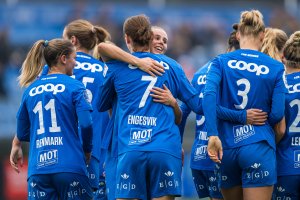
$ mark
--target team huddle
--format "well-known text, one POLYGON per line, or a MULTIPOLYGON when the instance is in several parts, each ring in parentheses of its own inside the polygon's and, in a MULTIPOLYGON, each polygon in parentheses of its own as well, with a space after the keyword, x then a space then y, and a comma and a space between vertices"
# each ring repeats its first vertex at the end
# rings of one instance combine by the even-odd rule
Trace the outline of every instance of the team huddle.
POLYGON ((162 27, 152 26, 148 17, 144 15, 133 16, 126 19, 123 25, 123 31, 126 44, 130 53, 124 51, 110 42, 111 38, 108 31, 83 19, 75 20, 65 26, 61 39, 39 40, 32 46, 22 66, 18 84, 25 89, 17 116, 17 133, 13 140, 10 158, 11 166, 18 172, 23 163, 22 142, 29 142, 28 187, 28 199, 110 199, 152 199, 171 200, 181 195, 182 189, 181 173, 183 165, 183 154, 182 143, 186 121, 191 111, 196 112, 196 126, 195 139, 192 148, 190 166, 195 187, 200 198, 235 200, 300 200, 300 129, 299 125, 300 96, 298 86, 300 82, 300 31, 293 33, 289 38, 283 30, 265 27, 262 14, 258 10, 242 11, 239 23, 235 24, 228 40, 227 52, 214 58, 196 72, 190 84, 180 64, 166 55, 168 36, 162 27))

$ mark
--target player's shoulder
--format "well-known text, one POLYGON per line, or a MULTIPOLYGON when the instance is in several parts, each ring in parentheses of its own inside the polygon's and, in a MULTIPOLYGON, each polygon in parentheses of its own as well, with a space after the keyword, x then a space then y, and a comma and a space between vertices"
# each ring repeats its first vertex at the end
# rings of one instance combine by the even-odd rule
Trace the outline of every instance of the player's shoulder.
POLYGON ((175 65, 180 65, 176 60, 164 54, 160 54, 158 55, 161 60, 166 62, 171 63, 175 65))
POLYGON ((212 62, 210 61, 208 62, 202 66, 196 71, 195 76, 205 74, 207 73, 212 64, 212 62))

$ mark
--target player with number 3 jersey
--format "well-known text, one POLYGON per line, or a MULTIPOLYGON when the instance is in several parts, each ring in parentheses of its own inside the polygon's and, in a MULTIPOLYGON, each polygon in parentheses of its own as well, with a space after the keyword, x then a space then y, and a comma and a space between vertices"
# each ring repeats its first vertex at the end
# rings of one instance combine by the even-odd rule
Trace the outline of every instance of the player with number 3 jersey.
POLYGON ((275 154, 275 142, 274 133, 272 127, 282 119, 284 112, 284 95, 285 89, 282 78, 284 67, 281 63, 258 51, 261 46, 261 42, 264 36, 264 26, 262 14, 256 10, 242 12, 237 35, 240 42, 241 49, 236 51, 218 56, 213 61, 207 76, 207 81, 205 89, 203 106, 209 138, 208 147, 208 153, 211 159, 220 164, 221 186, 222 193, 225 199, 239 199, 243 198, 250 199, 270 199, 272 194, 273 186, 276 181, 275 154), (258 108, 268 113, 268 123, 261 126, 245 125, 227 122, 220 120, 217 127, 216 109, 217 95, 218 89, 219 104, 228 108, 240 110, 252 108, 258 108))

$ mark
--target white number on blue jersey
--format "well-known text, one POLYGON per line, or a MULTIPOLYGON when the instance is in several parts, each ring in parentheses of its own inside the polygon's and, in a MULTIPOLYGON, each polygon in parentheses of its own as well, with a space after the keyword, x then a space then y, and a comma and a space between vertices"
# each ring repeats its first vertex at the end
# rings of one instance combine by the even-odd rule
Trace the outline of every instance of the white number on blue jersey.
POLYGON ((249 93, 250 89, 250 83, 247 79, 243 78, 244 79, 240 79, 237 81, 237 85, 239 86, 243 84, 244 86, 245 84, 245 89, 243 91, 239 90, 238 91, 237 95, 241 96, 242 98, 243 99, 241 104, 239 105, 234 105, 236 109, 244 109, 246 106, 248 102, 248 98, 247 94, 249 93))
POLYGON ((300 127, 297 127, 298 123, 299 125, 300 119, 300 115, 299 117, 300 111, 300 100, 298 99, 293 99, 295 100, 291 101, 289 105, 291 106, 289 107, 294 107, 292 106, 297 105, 298 109, 298 111, 295 119, 289 128, 289 132, 300 132, 300 127))
MULTIPOLYGON (((51 127, 49 127, 49 132, 60 132, 61 130, 62 129, 58 126, 57 125, 56 113, 55 106, 55 101, 56 100, 52 99, 44 106, 45 110, 49 110, 50 108, 51 122, 51 127)), ((34 113, 38 113, 39 117, 39 124, 40 128, 37 130, 37 134, 43 134, 45 131, 44 125, 43 114, 42 101, 39 101, 36 105, 33 110, 34 113)))
POLYGON ((150 81, 149 85, 147 86, 146 90, 143 95, 139 105, 139 109, 140 108, 144 107, 147 99, 150 93, 150 91, 153 87, 155 84, 157 80, 157 77, 147 76, 142 76, 142 79, 140 80, 145 81, 150 81))
MULTIPOLYGON (((94 78, 88 77, 83 77, 82 79, 82 83, 83 83, 86 89, 86 91, 88 98, 89 102, 91 103, 93 96, 92 92, 90 91, 92 90, 87 89, 87 83, 92 83, 94 82, 94 78)), ((76 79, 75 75, 72 75, 72 78, 76 79)))
MULTIPOLYGON (((82 82, 83 83, 85 87, 87 87, 87 83, 93 83, 94 82, 94 78, 88 77, 83 77, 82 82)), ((91 103, 93 96, 92 92, 88 89, 86 89, 86 90, 88 97, 88 98, 91 103)))
POLYGON ((199 126, 203 125, 205 121, 205 116, 200 116, 202 117, 198 120, 196 120, 196 125, 199 126))

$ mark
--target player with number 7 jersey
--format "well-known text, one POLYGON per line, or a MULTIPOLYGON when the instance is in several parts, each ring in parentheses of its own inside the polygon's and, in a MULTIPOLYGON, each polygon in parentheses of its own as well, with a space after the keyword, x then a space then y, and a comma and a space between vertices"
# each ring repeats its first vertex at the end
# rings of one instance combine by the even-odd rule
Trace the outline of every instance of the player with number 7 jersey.
MULTIPOLYGON (((121 154, 127 151, 141 150, 142 151, 159 151, 166 152, 179 158, 181 158, 181 150, 180 135, 175 124, 175 117, 172 108, 159 103, 153 103, 150 95, 150 91, 154 86, 161 87, 165 84, 169 87, 171 83, 167 74, 157 77, 150 76, 150 75, 129 64, 119 61, 112 61, 106 62, 108 68, 106 72, 104 83, 102 87, 103 91, 99 99, 99 107, 105 110, 104 104, 114 97, 114 91, 116 91, 119 101, 119 116, 120 130, 119 134, 120 138, 118 145, 119 149, 118 153, 121 154)), ((149 57, 160 62, 161 60, 154 54, 147 52, 137 52, 132 54, 138 58, 149 57)))
MULTIPOLYGON (((165 73, 161 76, 156 77, 150 75, 127 63, 114 60, 111 60, 105 63, 109 67, 104 70, 104 82, 100 89, 97 108, 103 111, 109 109, 115 96, 117 96, 118 102, 118 122, 118 153, 116 198, 130 198, 137 199, 158 198, 166 196, 179 196, 181 192, 181 140, 179 131, 175 123, 175 119, 173 108, 162 104, 153 102, 150 94, 153 87, 162 87, 164 83, 169 89, 173 83, 170 74, 170 69, 168 65, 165 65, 165 73), (163 185, 166 181, 170 185, 163 185)), ((135 56, 139 58, 149 57, 160 63, 162 60, 154 54, 149 52, 149 45, 151 37, 151 28, 150 23, 147 17, 143 15, 138 15, 127 19, 124 25, 126 43, 135 56)))

